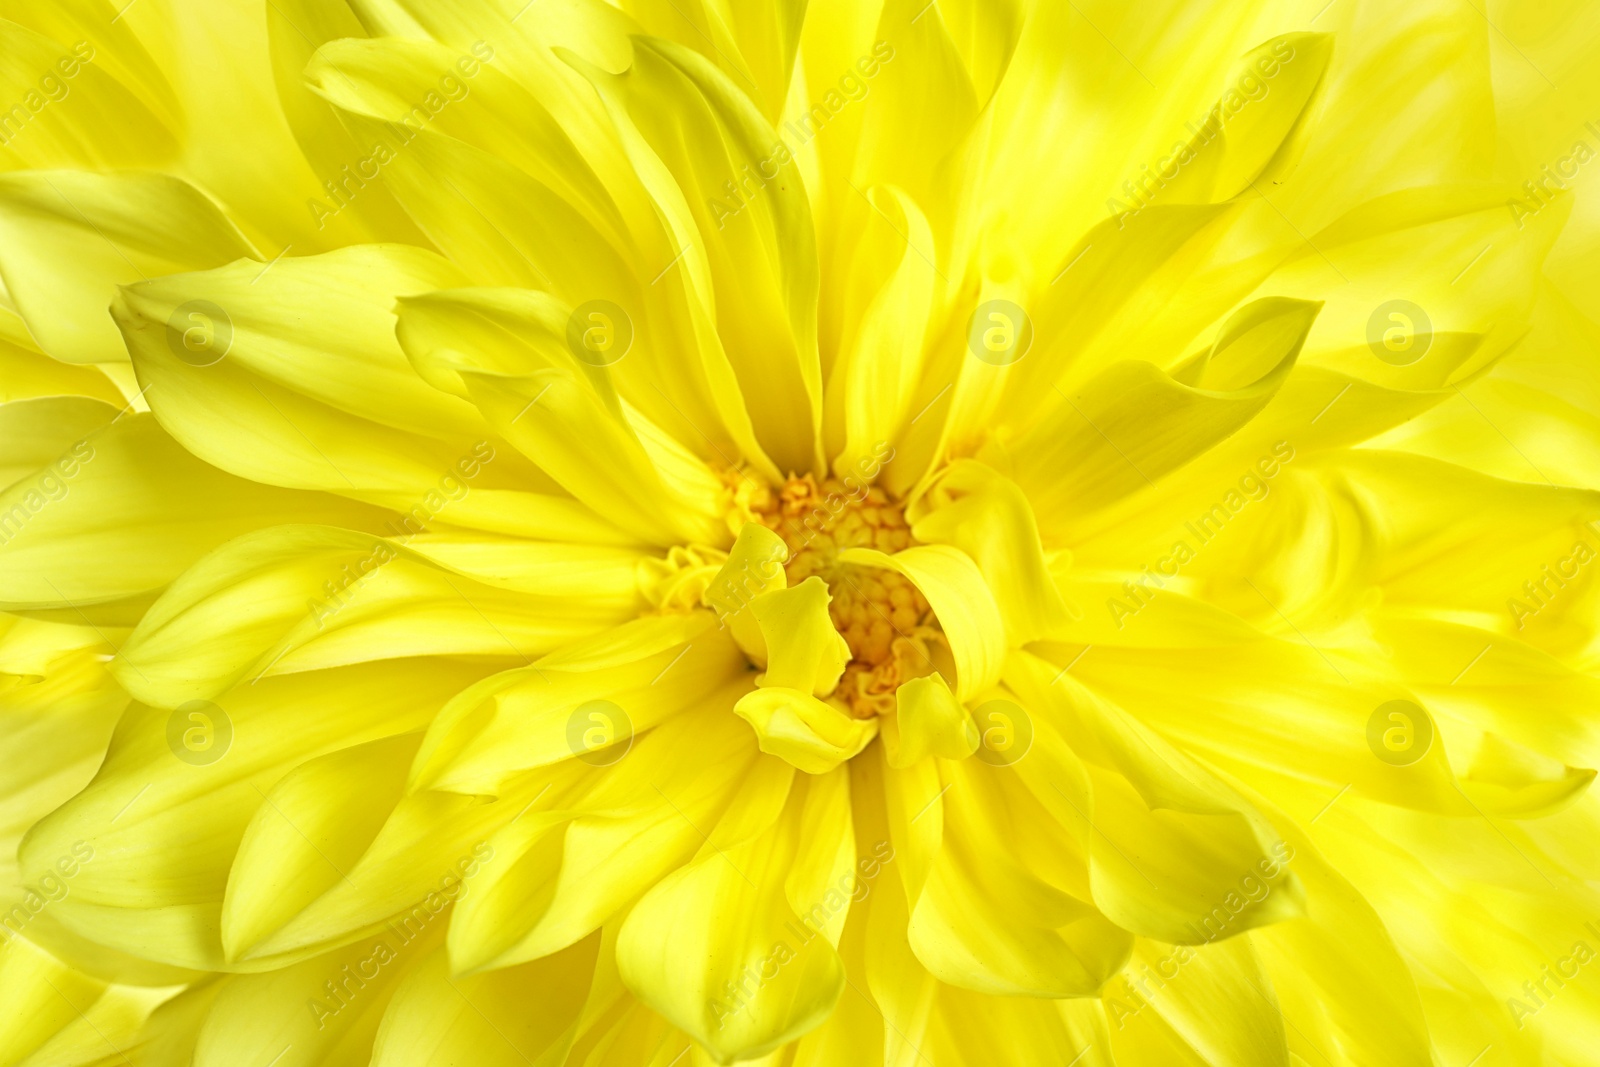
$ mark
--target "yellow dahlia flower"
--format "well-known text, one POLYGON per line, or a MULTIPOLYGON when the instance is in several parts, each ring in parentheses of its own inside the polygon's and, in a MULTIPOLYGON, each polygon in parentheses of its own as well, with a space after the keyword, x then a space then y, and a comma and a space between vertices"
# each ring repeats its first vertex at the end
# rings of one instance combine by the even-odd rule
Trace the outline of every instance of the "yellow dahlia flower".
POLYGON ((1600 810, 1589 788, 1600 760, 1600 75, 1597 9, 1583 2, 1078 0, 0 0, 0 809, 0 1067, 101 1064, 243 1067, 469 1065, 1488 1067, 1600 1063, 1600 810))

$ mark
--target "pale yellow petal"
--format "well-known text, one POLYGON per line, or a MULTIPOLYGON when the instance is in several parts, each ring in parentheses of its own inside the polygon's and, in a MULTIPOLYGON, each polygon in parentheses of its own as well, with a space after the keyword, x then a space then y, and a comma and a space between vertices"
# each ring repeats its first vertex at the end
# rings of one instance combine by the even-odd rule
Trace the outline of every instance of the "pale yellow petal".
POLYGON ((489 839, 495 856, 461 898, 451 921, 449 947, 453 967, 459 971, 491 969, 539 958, 588 936, 667 874, 691 860, 704 841, 699 828, 717 823, 758 754, 748 731, 728 715, 729 699, 678 716, 643 734, 629 751, 553 806, 515 819, 489 839))
POLYGON ((1093 995, 1127 957, 1132 938, 1098 911, 1080 874, 1088 860, 1069 829, 1051 820, 1009 769, 988 767, 976 760, 966 760, 949 767, 950 788, 944 797, 943 842, 908 923, 909 944, 925 967, 944 983, 991 994, 1056 998, 1093 995), (1015 852, 1000 842, 1016 841, 1026 826, 1034 840, 1015 852), (1042 869, 1032 856, 1050 857, 1042 869))
POLYGON ((417 1067, 444 1062, 469 1062, 487 1067, 523 1067, 546 1055, 558 1063, 570 1038, 569 1029, 583 1005, 600 940, 596 937, 559 954, 513 968, 462 978, 452 978, 443 950, 429 957, 396 991, 375 1038, 371 1062, 376 1067, 417 1067))
POLYGON ((610 604, 596 592, 578 612, 567 598, 533 596, 498 588, 446 570, 409 551, 399 542, 326 527, 287 526, 268 529, 230 542, 189 569, 151 608, 121 650, 116 669, 125 686, 142 700, 172 708, 187 700, 213 698, 230 687, 272 673, 285 674, 377 659, 433 655, 458 655, 522 659, 624 621, 638 609, 636 591, 627 588, 610 604))
POLYGON ((104 765, 84 790, 35 825, 24 839, 19 855, 25 881, 42 875, 79 842, 94 852, 71 881, 71 893, 52 905, 53 915, 77 934, 148 959, 207 970, 225 967, 218 929, 229 867, 247 825, 273 783, 305 760, 363 742, 420 729, 448 696, 468 682, 471 673, 445 661, 414 661, 403 666, 359 667, 243 686, 206 707, 172 711, 133 704, 125 714, 104 765))
POLYGON ((263 939, 345 875, 373 839, 383 821, 403 793, 410 762, 421 736, 413 733, 359 745, 301 764, 273 786, 246 828, 229 875, 229 886, 223 900, 221 936, 225 952, 234 959, 263 939))
POLYGON ((656 636, 635 626, 628 629, 633 643, 625 650, 620 642, 606 659, 581 660, 566 668, 526 667, 491 676, 462 692, 440 711, 425 740, 412 773, 412 788, 453 790, 473 794, 495 794, 520 772, 582 755, 605 759, 602 749, 630 743, 634 735, 730 686, 748 686, 746 662, 726 633, 717 631, 709 613, 699 613, 699 632, 685 634, 682 643, 663 646, 656 636), (626 719, 609 724, 603 742, 592 746, 583 739, 588 720, 573 713, 597 699, 615 707, 599 709, 605 717, 626 719))
POLYGON ((804 849, 804 806, 809 787, 800 779, 781 817, 760 833, 730 847, 705 850, 704 856, 661 882, 644 897, 625 922, 618 943, 618 963, 625 982, 643 1000, 701 1042, 719 1064, 762 1055, 822 1024, 845 987, 843 964, 829 940, 804 924, 785 891, 785 882, 804 849), (730 925, 723 917, 734 908, 744 921, 730 925))
MULTIPOLYGON (((239 479, 197 459, 178 445, 149 414, 126 414, 101 431, 81 439, 39 471, 18 481, 0 497, 0 531, 8 535, 0 561, 0 599, 11 608, 109 604, 153 596, 203 555, 236 536, 279 522, 330 522, 356 529, 376 529, 383 513, 376 508, 325 494, 282 489, 239 479)), ((121 625, 136 623, 145 605, 121 613, 121 625)))
POLYGON ((212 268, 255 255, 255 250, 204 193, 182 180, 158 174, 97 175, 73 171, 44 171, 0 175, 0 273, 31 333, 46 353, 71 364, 124 361, 127 353, 108 311, 118 286, 168 274, 212 268))

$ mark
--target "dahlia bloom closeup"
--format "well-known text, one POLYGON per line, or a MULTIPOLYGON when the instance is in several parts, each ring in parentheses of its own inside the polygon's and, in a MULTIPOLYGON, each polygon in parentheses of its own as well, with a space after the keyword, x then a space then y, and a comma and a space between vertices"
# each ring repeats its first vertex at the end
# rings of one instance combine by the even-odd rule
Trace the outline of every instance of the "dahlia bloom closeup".
POLYGON ((0 0, 0 1067, 657 1067, 741 1063, 781 1067, 1494 1067, 1600 1063, 1600 291, 1600 8, 1583 0, 1075 0, 0 0))

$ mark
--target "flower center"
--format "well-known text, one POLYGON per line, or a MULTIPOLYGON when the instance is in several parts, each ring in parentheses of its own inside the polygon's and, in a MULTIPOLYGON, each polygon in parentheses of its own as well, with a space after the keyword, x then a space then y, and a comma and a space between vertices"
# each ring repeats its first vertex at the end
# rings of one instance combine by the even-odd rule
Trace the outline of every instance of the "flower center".
POLYGON ((817 575, 827 582, 831 596, 829 611, 833 624, 846 641, 852 657, 834 695, 855 717, 866 718, 894 711, 894 692, 901 682, 932 672, 929 644, 944 642, 928 602, 910 580, 890 570, 840 563, 838 554, 848 548, 872 548, 891 555, 915 544, 902 504, 891 500, 881 488, 829 478, 820 484, 810 474, 789 480, 776 492, 760 488, 745 502, 751 518, 779 534, 789 548, 784 570, 790 587, 817 575))

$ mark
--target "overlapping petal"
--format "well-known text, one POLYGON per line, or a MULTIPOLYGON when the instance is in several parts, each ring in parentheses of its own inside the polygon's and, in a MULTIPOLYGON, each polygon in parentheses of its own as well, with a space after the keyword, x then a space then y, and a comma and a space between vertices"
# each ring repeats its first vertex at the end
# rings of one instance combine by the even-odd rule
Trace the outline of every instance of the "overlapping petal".
POLYGON ((1099 0, 779 1, 276 0, 265 4, 0 0, 0 752, 13 767, 0 782, 0 1063, 683 1065, 1398 1065, 1587 1062, 1600 1006, 1575 971, 1593 960, 1596 808, 1597 345, 1591 114, 1600 105, 1586 12, 1420 2, 1403 11, 1099 0))

